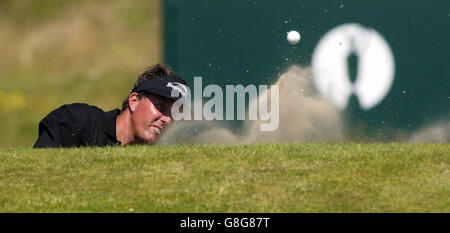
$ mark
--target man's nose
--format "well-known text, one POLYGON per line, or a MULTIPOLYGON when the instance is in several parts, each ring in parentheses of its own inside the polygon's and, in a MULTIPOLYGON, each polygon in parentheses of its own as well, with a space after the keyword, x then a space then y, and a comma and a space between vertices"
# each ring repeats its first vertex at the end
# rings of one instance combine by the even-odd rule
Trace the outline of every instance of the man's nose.
POLYGON ((162 123, 166 126, 170 125, 171 123, 172 118, 169 116, 163 115, 162 113, 161 119, 162 123))

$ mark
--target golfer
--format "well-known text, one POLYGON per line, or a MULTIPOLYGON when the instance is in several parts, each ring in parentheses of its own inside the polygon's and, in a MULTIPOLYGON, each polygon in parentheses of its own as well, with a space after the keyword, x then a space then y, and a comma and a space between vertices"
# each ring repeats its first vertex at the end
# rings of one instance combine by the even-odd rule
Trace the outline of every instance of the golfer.
POLYGON ((33 148, 56 147, 104 146, 138 144, 151 144, 155 143, 172 121, 171 111, 172 105, 175 101, 187 95, 187 83, 173 72, 169 67, 165 65, 158 64, 148 69, 139 76, 131 92, 122 104, 122 110, 117 109, 106 112, 97 107, 86 104, 78 103, 64 105, 48 114, 39 124, 39 137, 33 148))

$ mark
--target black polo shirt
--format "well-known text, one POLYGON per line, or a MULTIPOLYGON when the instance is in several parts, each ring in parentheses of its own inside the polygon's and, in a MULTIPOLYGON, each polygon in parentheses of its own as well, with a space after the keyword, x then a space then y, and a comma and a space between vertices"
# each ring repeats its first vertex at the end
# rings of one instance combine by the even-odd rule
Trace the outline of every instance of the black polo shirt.
POLYGON ((120 110, 116 109, 105 113, 101 108, 80 103, 73 103, 75 104, 64 105, 48 114, 39 124, 39 137, 33 148, 56 147, 67 147, 121 145, 117 139, 116 134, 116 117, 120 114, 120 110))

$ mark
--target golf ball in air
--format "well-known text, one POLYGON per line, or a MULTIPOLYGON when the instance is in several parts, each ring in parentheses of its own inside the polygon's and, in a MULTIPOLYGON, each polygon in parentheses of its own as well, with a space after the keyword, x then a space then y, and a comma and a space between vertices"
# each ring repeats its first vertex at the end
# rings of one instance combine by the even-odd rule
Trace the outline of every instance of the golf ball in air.
POLYGON ((300 35, 297 31, 289 31, 287 34, 287 39, 289 43, 293 45, 297 44, 300 40, 301 36, 300 35))

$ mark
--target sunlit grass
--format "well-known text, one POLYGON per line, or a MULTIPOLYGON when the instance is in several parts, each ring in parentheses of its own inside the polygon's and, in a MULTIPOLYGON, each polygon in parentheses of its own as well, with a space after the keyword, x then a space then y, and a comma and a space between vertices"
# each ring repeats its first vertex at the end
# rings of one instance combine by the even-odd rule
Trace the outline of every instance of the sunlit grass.
POLYGON ((387 144, 268 144, 236 146, 198 145, 121 147, 66 149, 0 149, 0 212, 127 212, 131 210, 137 212, 450 212, 450 189, 449 154, 450 148, 449 144, 411 144, 391 143, 387 144))

